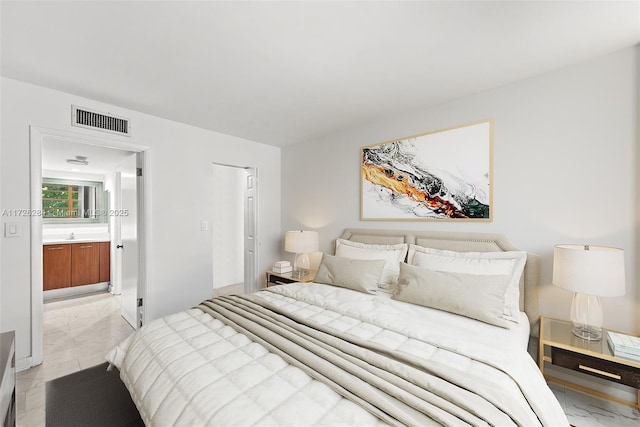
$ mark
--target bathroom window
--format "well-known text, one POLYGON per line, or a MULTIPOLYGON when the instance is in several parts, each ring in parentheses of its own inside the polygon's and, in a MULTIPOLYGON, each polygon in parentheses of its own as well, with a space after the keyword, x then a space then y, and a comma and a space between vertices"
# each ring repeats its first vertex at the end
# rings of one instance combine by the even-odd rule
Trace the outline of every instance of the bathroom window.
POLYGON ((84 181, 76 181, 47 178, 43 178, 42 187, 42 211, 44 223, 93 223, 106 222, 107 215, 106 208, 106 194, 103 190, 102 182, 84 181))
POLYGON ((45 218, 79 218, 82 213, 78 211, 78 205, 81 186, 75 185, 54 184, 50 183, 48 184, 43 184, 42 191, 42 204, 45 218))

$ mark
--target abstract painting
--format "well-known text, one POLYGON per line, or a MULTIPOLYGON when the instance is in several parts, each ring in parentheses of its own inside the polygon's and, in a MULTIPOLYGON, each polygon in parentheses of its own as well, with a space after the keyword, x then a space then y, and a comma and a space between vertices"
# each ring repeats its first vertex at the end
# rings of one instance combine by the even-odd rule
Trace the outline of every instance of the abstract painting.
POLYGON ((492 221, 492 167, 493 121, 488 120, 363 147, 361 151, 361 220, 431 220, 492 221))

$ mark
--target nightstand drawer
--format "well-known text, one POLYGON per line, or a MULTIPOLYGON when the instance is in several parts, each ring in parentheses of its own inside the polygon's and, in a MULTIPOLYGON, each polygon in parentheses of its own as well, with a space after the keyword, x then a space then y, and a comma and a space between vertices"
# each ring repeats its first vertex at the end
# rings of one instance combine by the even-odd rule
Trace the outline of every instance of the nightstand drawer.
POLYGON ((300 282, 305 283, 312 282, 315 276, 316 272, 315 270, 310 270, 307 275, 300 278, 294 277, 292 272, 286 273, 276 273, 272 271, 266 271, 266 287, 277 285, 281 285, 300 282))
POLYGON ((571 352, 560 348, 552 347, 552 364, 588 374, 636 388, 640 388, 640 369, 592 357, 578 353, 571 352))
POLYGON ((294 279, 281 276, 272 274, 268 274, 267 279, 267 286, 275 285, 288 284, 297 282, 299 280, 294 280, 294 279))

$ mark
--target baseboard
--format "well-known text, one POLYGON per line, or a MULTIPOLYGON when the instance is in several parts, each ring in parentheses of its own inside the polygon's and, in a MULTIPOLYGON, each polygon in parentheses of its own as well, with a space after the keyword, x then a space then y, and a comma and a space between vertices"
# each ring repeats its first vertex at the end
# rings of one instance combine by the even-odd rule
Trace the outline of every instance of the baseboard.
POLYGON ((31 368, 32 366, 32 357, 28 357, 19 359, 16 359, 16 372, 24 371, 31 368))
POLYGON ((61 299, 70 298, 78 296, 87 295, 93 293, 107 291, 109 287, 109 282, 101 282, 101 283, 86 285, 62 288, 44 291, 43 294, 43 300, 46 302, 61 299))

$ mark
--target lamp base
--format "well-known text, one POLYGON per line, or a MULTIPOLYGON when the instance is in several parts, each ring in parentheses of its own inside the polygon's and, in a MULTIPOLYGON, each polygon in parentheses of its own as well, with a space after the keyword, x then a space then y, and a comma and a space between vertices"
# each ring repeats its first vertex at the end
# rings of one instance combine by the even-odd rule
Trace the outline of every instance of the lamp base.
POLYGON ((309 270, 301 269, 297 270, 292 271, 292 277, 294 278, 301 279, 309 275, 309 270))
POLYGON ((572 302, 571 312, 572 332, 576 337, 591 341, 601 341, 602 335, 603 317, 601 303, 597 296, 575 293, 572 302))
POLYGON ((306 253, 297 253, 294 261, 294 265, 292 275, 292 277, 300 279, 303 278, 309 274, 309 270, 310 266, 308 254, 306 253))
POLYGON ((602 336, 602 329, 600 328, 592 327, 588 325, 573 324, 572 333, 576 336, 582 339, 592 341, 597 341, 601 340, 602 336))

